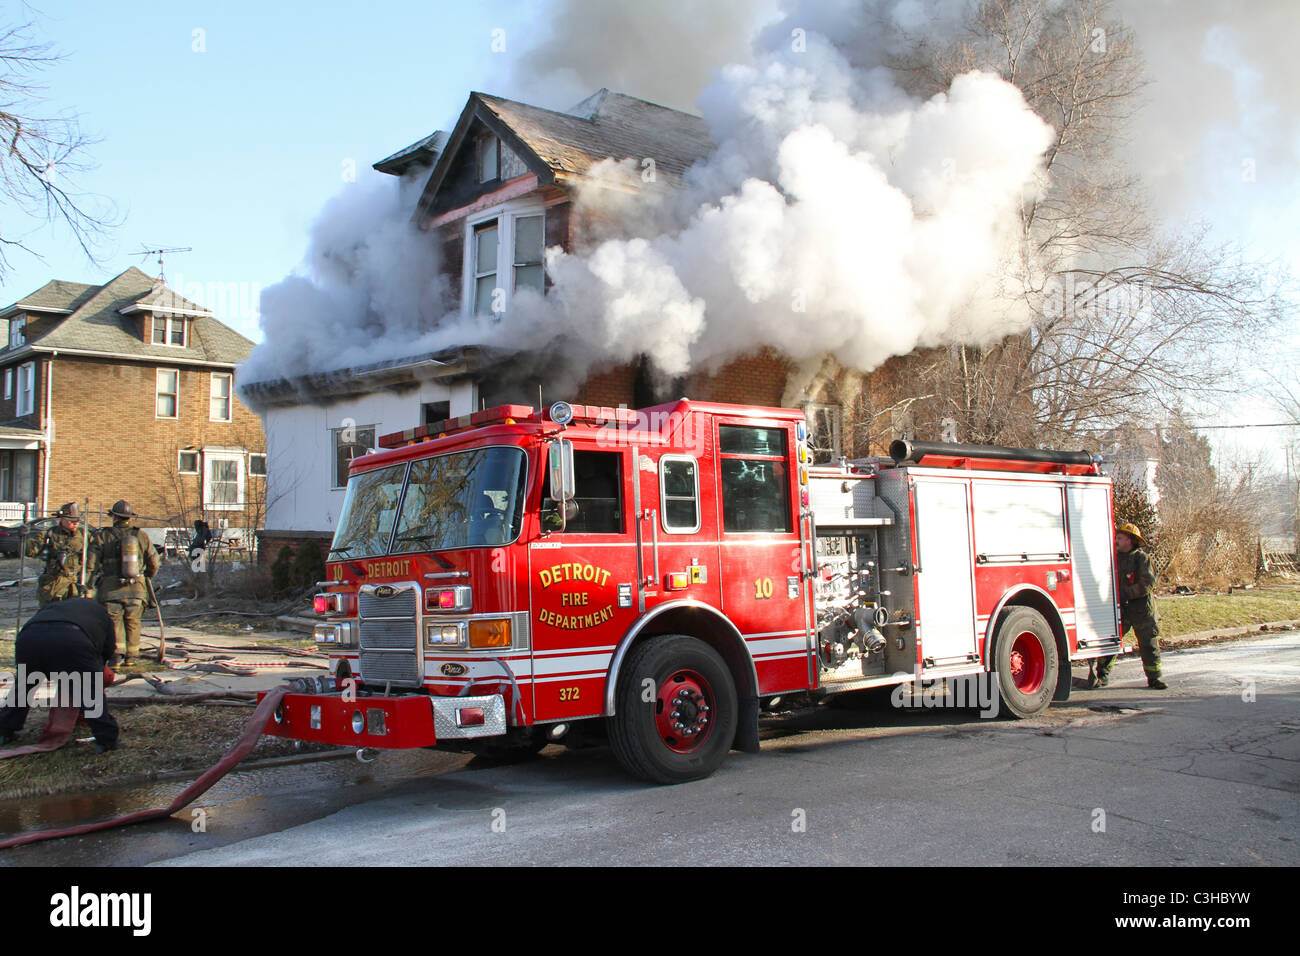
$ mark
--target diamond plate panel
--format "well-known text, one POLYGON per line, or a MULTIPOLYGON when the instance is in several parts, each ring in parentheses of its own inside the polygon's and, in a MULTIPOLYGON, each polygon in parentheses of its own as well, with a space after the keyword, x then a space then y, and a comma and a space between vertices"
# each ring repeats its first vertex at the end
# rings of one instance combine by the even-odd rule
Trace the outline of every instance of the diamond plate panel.
POLYGON ((478 697, 432 697, 435 732, 438 739, 451 738, 472 738, 503 735, 507 729, 505 706, 502 694, 478 697), (485 720, 481 726, 458 727, 456 721, 456 710, 469 707, 483 707, 485 720))

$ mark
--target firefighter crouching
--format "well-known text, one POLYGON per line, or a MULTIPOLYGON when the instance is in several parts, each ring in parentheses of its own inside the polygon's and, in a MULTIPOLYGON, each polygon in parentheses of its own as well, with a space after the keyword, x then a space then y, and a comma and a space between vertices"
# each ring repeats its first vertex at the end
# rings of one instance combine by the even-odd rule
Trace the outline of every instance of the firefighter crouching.
MULTIPOLYGON (((1154 589, 1155 577, 1148 554, 1144 550, 1140 530, 1133 523, 1125 523, 1116 530, 1116 571, 1119 585, 1121 605, 1121 636, 1131 627, 1136 635, 1149 688, 1161 690, 1168 688, 1161 678, 1161 662, 1158 639, 1159 629, 1155 606, 1154 589)), ((1107 685, 1115 657, 1111 656, 1099 660, 1094 688, 1107 685)))
POLYGON ((57 512, 59 523, 46 531, 35 534, 27 542, 26 553, 30 558, 41 554, 45 560, 44 570, 39 578, 37 593, 40 606, 44 607, 53 602, 80 596, 90 596, 95 549, 93 535, 90 542, 83 540, 88 530, 80 525, 80 510, 76 502, 63 505, 57 512), (82 580, 81 569, 84 554, 87 559, 86 578, 86 594, 80 593, 82 580))
MULTIPOLYGON (((95 738, 97 754, 114 749, 118 744, 119 724, 108 711, 103 689, 114 681, 113 667, 117 658, 112 622, 101 605, 88 599, 73 598, 55 602, 41 609, 27 621, 17 636, 15 655, 17 664, 28 672, 45 676, 67 689, 69 679, 77 678, 80 685, 70 700, 55 700, 55 705, 79 707, 95 738)), ((24 726, 29 708, 25 688, 15 684, 0 708, 0 746, 12 743, 24 726)))
POLYGON ((128 502, 119 499, 109 511, 114 523, 100 532, 98 561, 101 573, 97 596, 113 622, 119 647, 123 648, 123 666, 130 665, 139 657, 142 619, 149 593, 146 579, 154 576, 159 569, 160 559, 148 536, 141 529, 131 526, 130 521, 134 514, 128 502))

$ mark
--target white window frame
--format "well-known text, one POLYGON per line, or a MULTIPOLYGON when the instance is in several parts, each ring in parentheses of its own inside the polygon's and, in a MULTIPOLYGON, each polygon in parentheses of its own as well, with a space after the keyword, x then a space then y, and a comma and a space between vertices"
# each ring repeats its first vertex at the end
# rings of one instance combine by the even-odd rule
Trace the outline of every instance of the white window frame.
POLYGON ((156 368, 155 398, 155 418, 162 420, 179 420, 179 412, 180 374, 178 369, 156 368), (168 416, 159 414, 159 398, 165 394, 173 394, 175 401, 175 414, 168 416), (176 375, 176 385, 175 392, 162 393, 160 389, 161 383, 161 376, 164 372, 176 375))
POLYGON ((187 348, 188 326, 184 316, 167 314, 151 313, 149 343, 153 345, 160 345, 173 348, 187 348), (154 341, 154 335, 158 321, 163 321, 164 339, 162 343, 154 341), (173 343, 171 340, 174 329, 176 323, 179 323, 181 334, 181 343, 173 343))
POLYGON ((191 449, 178 449, 177 468, 178 474, 196 475, 201 473, 201 452, 191 449), (184 465, 183 460, 186 455, 190 455, 194 457, 194 467, 188 470, 184 465))
POLYGON ((520 218, 542 215, 543 290, 545 286, 546 208, 533 200, 503 204, 466 219, 464 238, 464 264, 462 280, 462 313, 469 318, 475 316, 476 272, 476 253, 475 228, 497 219, 497 287, 505 290, 507 312, 514 293, 514 275, 515 221, 520 218), (503 266, 509 269, 508 285, 502 285, 503 266))
POLYGON ((266 453, 249 453, 249 463, 247 473, 249 477, 264 478, 267 476, 267 457, 266 453), (253 464, 254 459, 261 459, 261 471, 254 471, 253 464))
POLYGON ((25 340, 24 330, 27 323, 27 316, 17 316, 9 321, 9 332, 8 347, 14 349, 19 347, 24 344, 25 340))
POLYGON ((11 367, 5 370, 4 383, 4 399, 8 400, 13 397, 13 383, 14 371, 11 367))
POLYGON ((15 416, 19 417, 33 414, 35 410, 35 380, 34 376, 35 362, 29 362, 18 367, 17 374, 17 394, 15 416))
MULTIPOLYGON (((696 458, 688 455, 666 454, 661 456, 659 464, 660 512, 662 527, 666 534, 693 534, 698 532, 702 525, 702 505, 700 491, 700 468, 696 458), (676 461, 691 463, 694 479, 694 491, 691 497, 695 505, 695 522, 693 526, 676 526, 669 523, 667 504, 669 499, 665 479, 665 464, 676 461)), ((688 500, 681 496, 674 496, 674 500, 688 500)))
POLYGON ((245 497, 245 481, 246 477, 245 462, 246 453, 242 450, 215 450, 203 449, 203 493, 204 509, 212 511, 237 511, 244 509, 245 497), (217 503, 213 501, 212 488, 212 478, 213 466, 219 462, 234 462, 237 470, 237 499, 235 503, 217 503))
POLYGON ((215 422, 231 422, 233 418, 233 374, 212 372, 210 376, 209 420, 215 422), (215 394, 215 387, 218 379, 225 379, 227 383, 226 394, 224 398, 226 405, 226 417, 222 418, 213 416, 213 403, 220 397, 215 394))

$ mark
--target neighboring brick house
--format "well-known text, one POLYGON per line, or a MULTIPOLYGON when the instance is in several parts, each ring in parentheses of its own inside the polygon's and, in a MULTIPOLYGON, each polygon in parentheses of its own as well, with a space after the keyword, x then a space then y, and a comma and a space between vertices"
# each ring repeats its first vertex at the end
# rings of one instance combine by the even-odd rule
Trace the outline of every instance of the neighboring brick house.
POLYGON ((254 344, 134 266, 101 286, 54 280, 0 312, 8 322, 8 336, 0 353, 0 511, 5 519, 47 513, 67 501, 88 502, 93 513, 125 497, 159 540, 166 525, 189 525, 196 516, 236 530, 258 526, 265 507, 266 448, 260 420, 236 397, 234 367, 248 356, 254 344))
MULTIPOLYGON (((436 133, 373 165, 380 172, 426 180, 414 217, 422 229, 435 231, 444 271, 466 315, 489 315, 520 288, 545 289, 544 251, 552 246, 579 252, 618 224, 591 220, 575 213, 576 186, 630 187, 589 173, 598 162, 632 159, 639 171, 645 158, 653 158, 659 186, 675 188, 688 168, 715 148, 702 118, 603 89, 564 114, 480 93, 472 93, 453 131, 436 133)), ((283 544, 305 539, 328 540, 341 508, 349 460, 374 448, 378 436, 507 401, 535 404, 540 373, 510 359, 458 349, 286 380, 243 383, 244 396, 262 413, 272 458, 276 459, 263 553, 271 555, 283 544)), ((868 451, 866 433, 886 432, 892 422, 876 423, 860 436, 858 404, 873 398, 860 376, 826 361, 819 370, 797 370, 784 357, 765 351, 738 359, 711 374, 692 374, 657 389, 644 362, 597 370, 575 393, 547 397, 605 406, 643 407, 677 397, 807 409, 820 459, 868 451)))

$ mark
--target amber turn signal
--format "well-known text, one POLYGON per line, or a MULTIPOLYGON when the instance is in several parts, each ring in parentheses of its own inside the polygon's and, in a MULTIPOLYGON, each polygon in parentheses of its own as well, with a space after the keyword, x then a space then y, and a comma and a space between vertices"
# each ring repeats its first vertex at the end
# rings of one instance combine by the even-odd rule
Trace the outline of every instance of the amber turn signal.
POLYGON ((507 618, 496 620, 474 620, 469 623, 469 647, 474 648, 507 648, 511 646, 511 623, 507 618))

